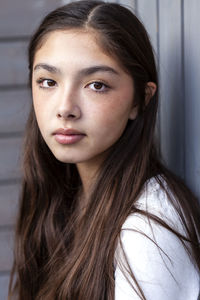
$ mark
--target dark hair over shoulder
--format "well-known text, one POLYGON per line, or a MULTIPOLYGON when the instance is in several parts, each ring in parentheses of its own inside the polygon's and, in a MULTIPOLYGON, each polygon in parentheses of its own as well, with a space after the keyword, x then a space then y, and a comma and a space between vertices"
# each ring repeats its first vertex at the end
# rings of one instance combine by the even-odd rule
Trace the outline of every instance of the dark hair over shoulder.
MULTIPOLYGON (((185 238, 171 228, 171 230, 179 239, 189 241, 191 246, 186 249, 200 270, 199 234, 200 228, 200 208, 196 199, 180 180, 162 165, 156 149, 154 135, 158 102, 158 81, 155 61, 151 44, 144 26, 132 12, 119 4, 100 1, 76 1, 59 8, 46 16, 30 41, 29 52, 30 86, 32 77, 33 65, 35 54, 50 32, 60 30, 77 29, 96 33, 99 44, 106 52, 116 58, 127 73, 131 75, 134 82, 136 102, 138 106, 138 115, 134 121, 129 120, 126 129, 118 141, 113 145, 109 154, 101 168, 84 214, 77 212, 76 204, 78 191, 81 184, 80 178, 75 165, 59 162, 50 151, 43 139, 38 127, 33 107, 32 107, 27 125, 24 149, 23 180, 20 209, 16 231, 14 263, 10 285, 10 300, 14 294, 21 300, 62 299, 91 300, 114 299, 114 255, 121 228, 128 215, 135 212, 139 212, 170 230, 158 217, 150 215, 147 211, 141 211, 136 208, 137 199, 146 181, 154 176, 162 188, 166 190, 163 179, 167 184, 174 197, 169 196, 169 200, 178 213, 185 227, 187 234, 185 238), (145 92, 149 81, 155 82, 157 86, 157 91, 146 106, 145 101, 145 92)), ((137 293, 145 300, 144 295, 137 282, 138 289, 137 293)))

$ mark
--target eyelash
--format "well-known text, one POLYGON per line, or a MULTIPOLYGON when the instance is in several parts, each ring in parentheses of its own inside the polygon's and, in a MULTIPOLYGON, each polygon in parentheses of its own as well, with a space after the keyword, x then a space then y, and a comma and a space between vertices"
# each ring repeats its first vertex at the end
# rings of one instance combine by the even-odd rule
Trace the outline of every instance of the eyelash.
POLYGON ((46 78, 38 78, 40 79, 36 80, 36 82, 39 86, 39 88, 44 89, 51 89, 51 87, 47 87, 41 86, 42 83, 43 85, 44 81, 48 81, 52 83, 56 83, 54 80, 46 78))
MULTIPOLYGON (((92 84, 98 84, 102 85, 102 88, 104 85, 104 90, 102 91, 91 89, 96 93, 106 93, 109 88, 110 90, 110 86, 109 86, 103 82, 101 81, 93 81, 86 85, 86 87, 92 84)), ((43 85, 44 81, 48 81, 52 83, 56 84, 56 82, 54 80, 46 78, 39 78, 36 82, 39 86, 39 88, 43 89, 48 90, 54 87, 55 86, 51 87, 45 87, 41 85, 42 83, 43 85)))
POLYGON ((109 90, 107 89, 110 89, 110 86, 109 86, 103 82, 101 81, 92 81, 94 82, 90 82, 90 83, 86 85, 86 87, 92 84, 98 84, 102 85, 102 88, 104 85, 104 90, 102 91, 97 90, 99 89, 95 90, 91 89, 96 93, 105 93, 109 90))

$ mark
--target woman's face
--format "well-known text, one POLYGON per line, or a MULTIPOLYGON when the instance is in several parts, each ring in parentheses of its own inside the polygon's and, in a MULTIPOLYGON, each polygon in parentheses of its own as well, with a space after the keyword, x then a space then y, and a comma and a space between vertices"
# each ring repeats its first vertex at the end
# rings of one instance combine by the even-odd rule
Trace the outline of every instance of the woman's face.
POLYGON ((65 163, 86 163, 98 161, 103 159, 111 146, 120 138, 126 126, 128 119, 134 119, 136 114, 133 101, 133 97, 134 91, 132 78, 123 70, 118 62, 112 57, 108 55, 99 47, 94 33, 71 30, 57 31, 50 33, 36 53, 33 68, 32 84, 33 102, 38 125, 42 135, 46 143, 56 158, 65 163))

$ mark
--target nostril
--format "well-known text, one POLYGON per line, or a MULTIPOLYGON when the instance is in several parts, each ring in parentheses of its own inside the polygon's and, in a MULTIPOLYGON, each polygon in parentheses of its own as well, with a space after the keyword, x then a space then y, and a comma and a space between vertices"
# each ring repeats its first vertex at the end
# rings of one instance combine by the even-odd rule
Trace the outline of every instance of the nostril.
POLYGON ((57 117, 60 118, 66 118, 66 119, 70 118, 71 119, 76 118, 76 115, 74 114, 65 114, 57 113, 57 117))
POLYGON ((63 108, 58 110, 56 114, 57 118, 62 119, 76 119, 80 118, 81 114, 80 108, 76 106, 72 107, 74 108, 68 109, 63 108))
POLYGON ((71 114, 70 115, 69 113, 68 118, 75 118, 75 115, 71 114))

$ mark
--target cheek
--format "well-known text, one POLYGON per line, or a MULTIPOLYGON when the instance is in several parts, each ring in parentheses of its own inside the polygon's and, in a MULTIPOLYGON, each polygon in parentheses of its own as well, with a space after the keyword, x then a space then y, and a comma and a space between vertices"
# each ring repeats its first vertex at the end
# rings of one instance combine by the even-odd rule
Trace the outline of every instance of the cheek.
POLYGON ((130 111, 132 106, 132 101, 129 99, 131 98, 120 97, 122 98, 118 98, 113 101, 108 102, 108 105, 102 108, 101 113, 101 115, 108 123, 113 124, 123 123, 127 121, 129 116, 130 111))
POLYGON ((100 135, 104 135, 105 137, 110 139, 112 136, 114 140, 115 139, 119 137, 122 133, 125 128, 126 125, 129 118, 129 116, 131 105, 131 101, 127 101, 123 99, 115 99, 115 101, 110 101, 110 103, 108 99, 107 105, 99 105, 98 109, 92 112, 94 117, 93 120, 95 128, 99 131, 100 135))

